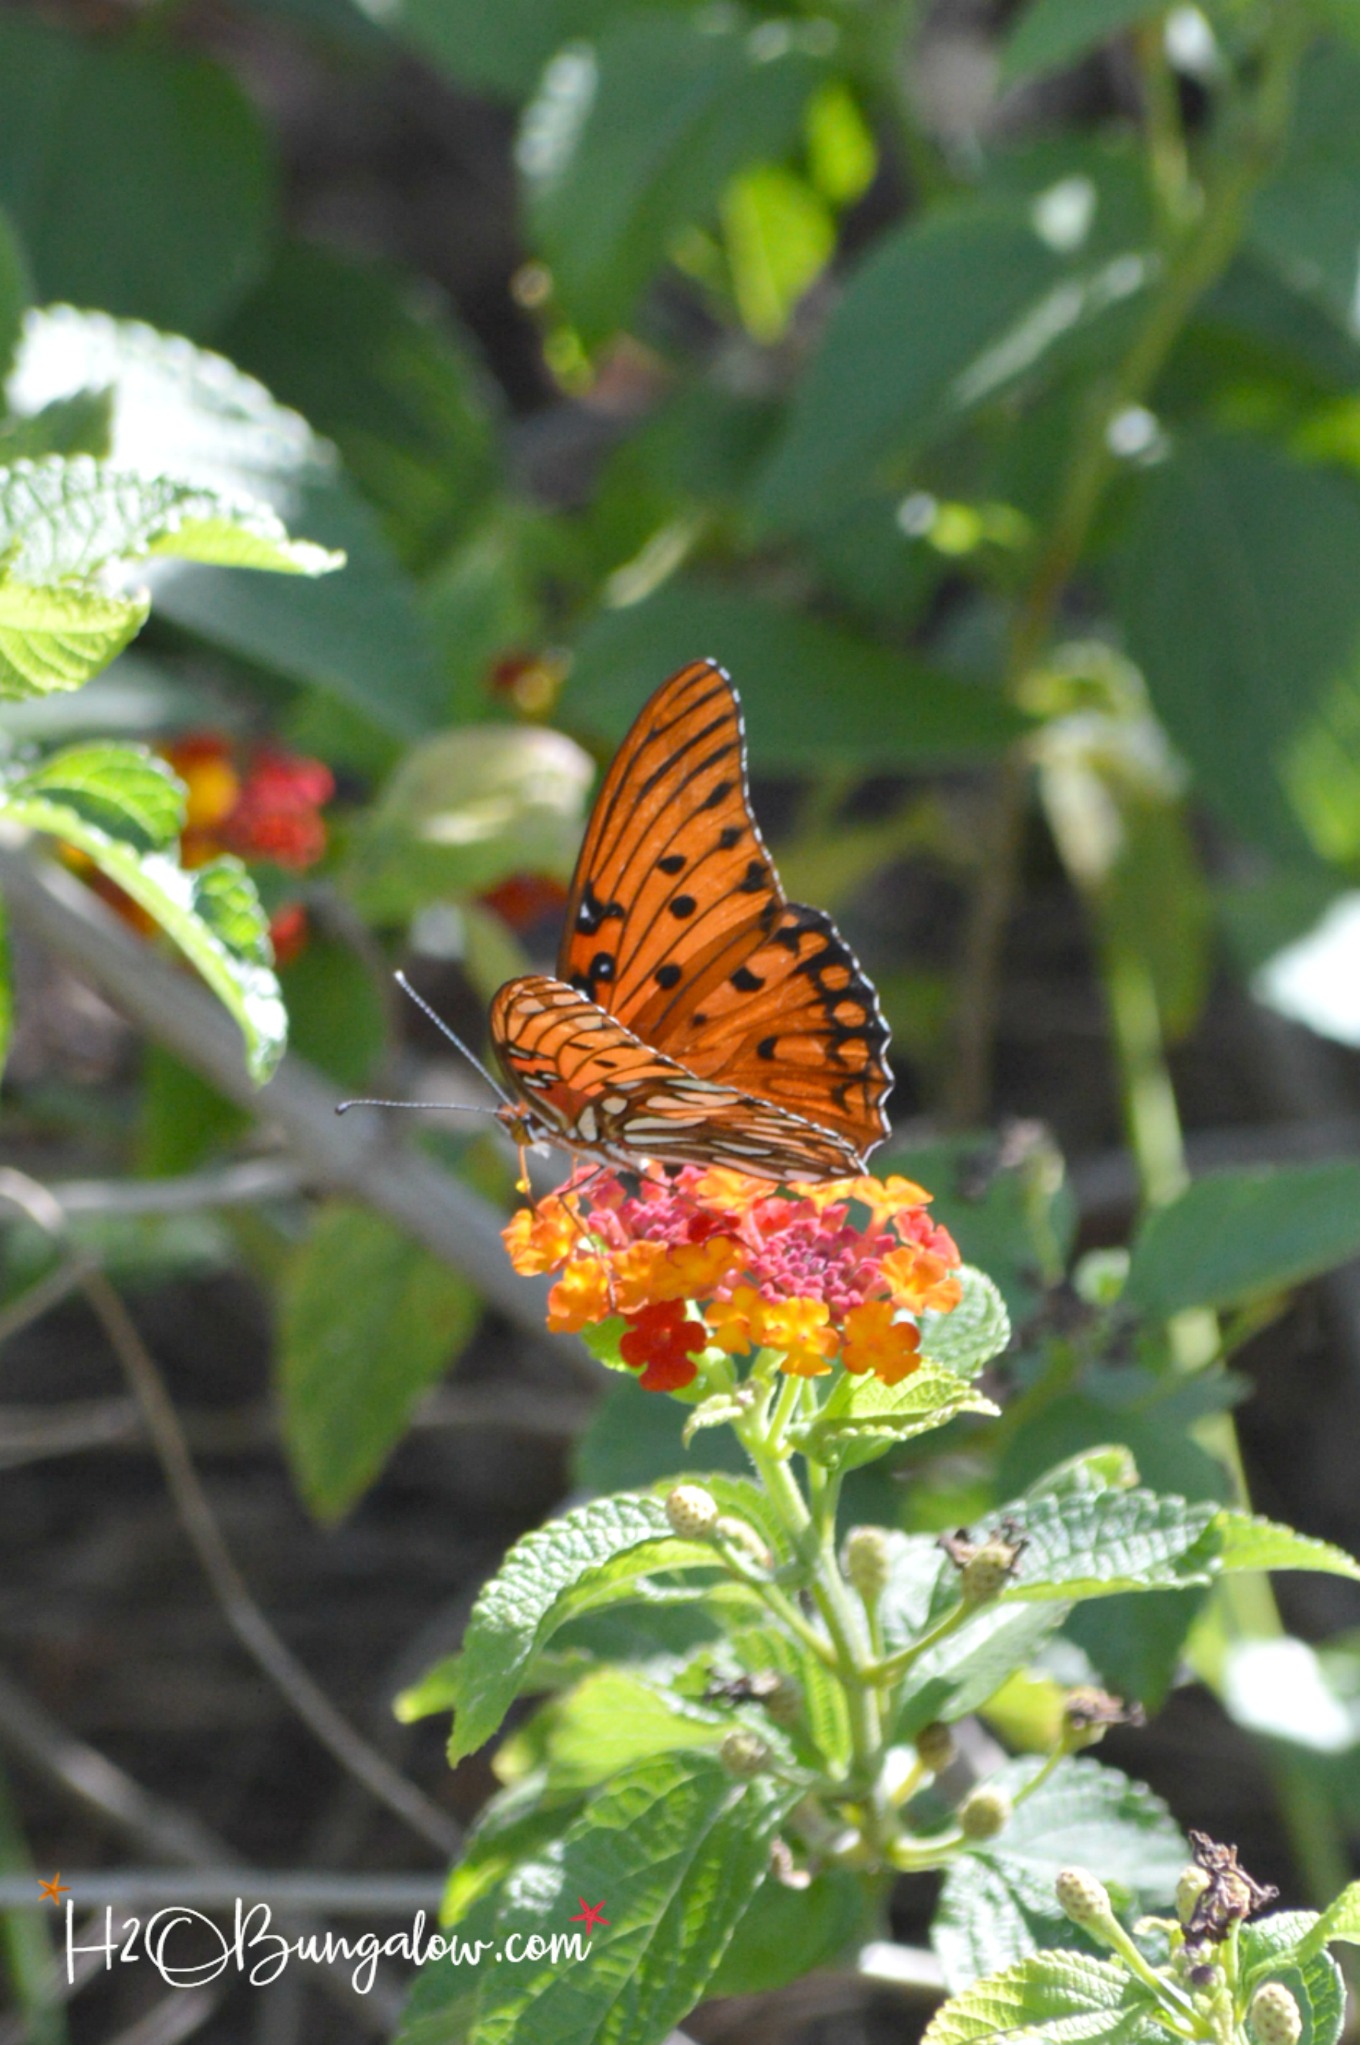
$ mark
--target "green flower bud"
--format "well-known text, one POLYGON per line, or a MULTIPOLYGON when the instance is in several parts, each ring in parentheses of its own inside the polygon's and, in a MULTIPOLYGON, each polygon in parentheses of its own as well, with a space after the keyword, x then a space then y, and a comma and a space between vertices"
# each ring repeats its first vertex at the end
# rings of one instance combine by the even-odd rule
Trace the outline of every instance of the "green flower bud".
POLYGON ((890 1562, 890 1545, 887 1531, 877 1526, 860 1526, 852 1529, 846 1539, 843 1555, 844 1574, 868 1607, 876 1604, 888 1581, 890 1562))
POLYGON ((948 1768, 955 1758, 957 1750, 952 1728, 943 1722, 936 1721, 924 1726, 916 1736, 914 1744, 917 1756, 922 1765, 933 1774, 938 1775, 948 1768))
POLYGON ((719 1511, 716 1500, 708 1490, 696 1484, 682 1484, 672 1489, 665 1502, 666 1516, 674 1533, 685 1539, 705 1539, 714 1532, 719 1520, 719 1511))
POLYGON ((1252 1998, 1248 2012, 1249 2029, 1257 2045, 1298 2045, 1302 2029, 1302 2019, 1297 2001, 1286 1986, 1279 1982, 1266 1982, 1258 1988, 1252 1998))
POLYGON ((719 1760, 730 1774, 741 1780, 749 1779, 764 1773, 771 1759, 771 1749, 757 1734, 744 1727, 736 1727, 726 1734, 718 1749, 719 1760))
POLYGON ((984 1542, 963 1566, 960 1583, 963 1600, 970 1604, 984 1604, 997 1598, 1013 1579, 1019 1550, 1016 1544, 1000 1539, 984 1542))
POLYGON ((974 1842, 989 1840, 1002 1831, 1012 1815, 1011 1799, 1001 1791, 987 1785, 982 1785, 972 1791, 959 1808, 958 1820, 965 1838, 974 1842))
POLYGON ((802 1684, 793 1675, 781 1674, 775 1684, 760 1701, 771 1719, 781 1726, 790 1726, 796 1723, 802 1715, 804 1704, 804 1694, 802 1684))
POLYGON ((1181 1925, 1188 1925, 1194 1915, 1199 1899, 1210 1884, 1210 1877, 1207 1871, 1194 1862, 1184 1868, 1178 1880, 1175 1895, 1176 1912, 1181 1925))
POLYGON ((1098 1930, 1114 1918, 1108 1891, 1101 1882, 1083 1868, 1064 1868, 1055 1879, 1055 1894, 1061 1908, 1071 1921, 1088 1930, 1098 1930))

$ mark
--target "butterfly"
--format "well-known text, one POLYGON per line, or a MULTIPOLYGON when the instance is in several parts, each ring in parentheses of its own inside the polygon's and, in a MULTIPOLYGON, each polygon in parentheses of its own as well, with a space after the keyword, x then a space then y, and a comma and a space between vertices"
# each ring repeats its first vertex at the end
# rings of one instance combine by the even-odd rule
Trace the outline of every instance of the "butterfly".
POLYGON ((574 872, 555 977, 534 973, 507 981, 491 1000, 491 1041, 516 1097, 495 1111, 520 1144, 548 1142, 600 1163, 634 1169, 647 1162, 727 1167, 769 1181, 813 1181, 857 1175, 888 1128, 883 1104, 894 1082, 884 1057, 890 1037, 872 984, 827 914, 787 900, 751 809, 740 698, 724 669, 708 659, 685 666, 654 693, 632 726, 601 785, 574 872))

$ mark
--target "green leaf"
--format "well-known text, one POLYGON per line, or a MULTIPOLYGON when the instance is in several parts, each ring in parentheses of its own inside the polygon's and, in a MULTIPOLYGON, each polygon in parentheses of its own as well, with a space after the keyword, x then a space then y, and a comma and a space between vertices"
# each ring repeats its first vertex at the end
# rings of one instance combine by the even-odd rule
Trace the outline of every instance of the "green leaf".
POLYGON ((1004 1510, 1027 1540, 1015 1577, 1001 1593, 1000 1602, 1056 1598, 1073 1601, 1120 1592, 1179 1588, 1211 1581, 1217 1566, 1216 1507, 1136 1489, 1027 1498, 1004 1510))
MULTIPOLYGON (((999 1970, 1040 1949, 1073 1945, 1079 1938, 1055 1899, 1054 1879, 1063 1866, 1082 1866, 1119 1891, 1121 1904, 1143 1912, 1167 1905, 1188 1857, 1188 1847, 1166 1804, 1146 1787, 1091 1759, 1064 1759, 1037 1791, 1018 1804, 999 1838, 960 1857, 947 1873, 931 1935, 951 1990, 999 1970)), ((988 1784, 1013 1798, 1031 1781, 1042 1764, 1030 1758, 1011 1762, 988 1778, 988 1784)))
POLYGON ((460 728, 428 738, 408 752, 353 837, 344 882, 362 913, 378 921, 398 921, 428 902, 481 893, 512 873, 541 872, 569 878, 578 845, 585 799, 594 771, 589 755, 563 734, 538 726, 486 725, 460 728))
POLYGON ((738 175, 723 196, 721 209, 724 239, 736 302, 745 329, 756 341, 770 345, 782 336, 802 295, 825 267, 835 249, 836 227, 828 205, 806 181, 782 165, 764 162, 738 175))
POLYGON ((1320 1952, 1331 1942, 1360 1943, 1360 1882, 1353 1882, 1347 1886, 1317 1918, 1300 1941, 1297 1950, 1301 1960, 1305 1960, 1320 1952))
POLYGON ((36 798, 66 806, 93 827, 141 852, 166 851, 174 845, 184 825, 185 788, 166 761, 145 749, 105 743, 68 747, 4 786, 3 800, 36 798))
POLYGON ((757 597, 678 577, 645 601, 595 615, 577 643, 567 704, 573 716, 611 738, 622 737, 647 687, 698 654, 718 658, 731 671, 742 696, 756 770, 778 772, 835 764, 925 765, 964 760, 1000 751, 1027 727, 991 690, 945 677, 921 666, 915 658, 757 597))
POLYGON ((113 465, 148 479, 176 478, 196 489, 271 507, 276 517, 346 557, 346 573, 319 583, 304 577, 242 577, 226 569, 158 567, 153 587, 161 612, 210 642, 297 681, 315 684, 359 709, 382 730, 409 738, 444 721, 446 689, 412 583, 398 565, 373 513, 341 472, 332 449, 258 384, 218 357, 142 327, 60 307, 29 316, 10 393, 15 409, 30 414, 87 386, 114 389, 113 465))
POLYGON ((1150 1316, 1169 1317, 1191 1306, 1221 1307, 1283 1290, 1343 1262, 1360 1251, 1360 1163, 1342 1160, 1327 1164, 1265 1167, 1206 1175, 1148 1218, 1136 1239, 1124 1301, 1150 1316))
POLYGON ((1008 2032, 1053 2041, 1053 2045, 1149 2045, 1166 2037, 1154 2018, 1151 1994, 1117 1963, 1068 1951, 1037 1953, 969 1987, 943 2005, 926 2028, 922 2045, 988 2045, 1008 2032))
MULTIPOLYGON (((125 817, 118 832, 102 827, 78 808, 39 792, 26 794, 12 784, 0 794, 0 813, 21 826, 54 836, 78 848, 150 915, 196 968, 242 1029, 251 1076, 263 1084, 275 1067, 286 1043, 286 1014, 272 967, 267 920, 248 875, 238 861, 225 858, 188 873, 164 853, 140 850, 145 824, 125 817)), ((105 815, 111 826, 119 814, 119 796, 110 781, 105 815)))
POLYGON ((449 1754, 453 1762, 480 1746, 498 1727, 533 1656, 563 1622, 650 1570, 717 1566, 709 1547, 675 1539, 660 1501, 643 1495, 624 1495, 590 1501, 518 1541, 476 1601, 447 1693, 456 1713, 449 1754))
POLYGON ((893 1726, 894 1739, 909 1740, 932 1721, 955 1722, 986 1704, 1018 1668, 1026 1667, 1063 1623, 1069 1608, 1062 1603, 1037 1601, 1028 1605, 991 1607, 978 1612, 950 1635, 918 1658, 903 1681, 893 1726))
POLYGON ((112 422, 112 394, 107 391, 82 391, 69 398, 56 400, 28 418, 0 418, 0 467, 9 467, 22 460, 37 461, 51 455, 70 456, 85 454, 101 460, 108 458, 112 422))
POLYGON ((642 2040, 658 2040, 696 2004, 766 1873, 772 1837, 798 1790, 766 1780, 737 1784, 712 1757, 673 1754, 655 1757, 614 1778, 589 1804, 558 1844, 519 1866, 504 1886, 494 1931, 501 1951, 511 1937, 565 1931, 581 1897, 607 1903, 610 1922, 591 1937, 588 1963, 573 1966, 553 1957, 499 1965, 483 1974, 470 2045, 504 2045, 523 2034, 530 2010, 535 2045, 641 2045, 642 2040))
POLYGON ((1003 50, 1001 76, 1007 85, 1038 76, 1075 62, 1098 44, 1122 30, 1163 11, 1155 0, 1033 0, 1012 26, 1003 50))
POLYGON ((445 554, 482 508, 496 478, 490 392, 469 348, 449 322, 417 296, 417 279, 306 243, 288 243, 278 252, 270 273, 216 338, 223 351, 336 443, 350 473, 382 515, 393 542, 414 570, 426 569, 445 554))
POLYGON ((1290 804, 1283 778, 1291 743, 1360 642, 1360 594, 1353 568, 1360 551, 1360 487, 1335 469, 1301 467, 1263 441, 1185 435, 1168 460, 1149 472, 1123 558, 1121 613, 1132 653, 1143 669, 1156 711, 1206 796, 1240 834, 1286 857, 1309 856, 1309 839, 1290 804))
MULTIPOLYGON (((23 253, 4 214, 0 211, 0 382, 7 375, 19 340, 23 311, 33 294, 23 253)), ((0 459, 4 449, 3 427, 0 427, 0 459)))
MULTIPOLYGON (((687 1450, 682 1439, 683 1428, 698 1408, 687 1408, 672 1399, 641 1394, 634 1381, 607 1386, 575 1446, 571 1466, 573 1483, 589 1493, 603 1493, 649 1486, 669 1473, 683 1469, 688 1458, 697 1470, 715 1464, 736 1474, 748 1467, 744 1450, 729 1431, 702 1435, 687 1450)), ((683 1481, 693 1481, 692 1471, 683 1481)))
POLYGON ((107 666, 140 630, 151 607, 147 595, 129 598, 111 597, 78 587, 42 587, 0 576, 0 700, 19 701, 77 689, 107 666))
POLYGON ((554 57, 524 118, 519 158, 529 188, 531 233, 550 268, 565 313, 590 341, 602 340, 623 322, 685 228, 708 221, 730 181, 744 166, 782 156, 797 137, 806 102, 824 77, 824 64, 808 53, 795 26, 786 24, 780 37, 762 39, 739 14, 702 21, 689 13, 659 10, 613 21, 588 45, 575 45, 554 57))
POLYGON ((759 513, 782 529, 806 530, 862 497, 877 483, 905 485, 910 457, 945 434, 972 409, 998 396, 1040 366, 1050 349, 1142 284, 1142 268, 1127 255, 1085 263, 1060 255, 1039 230, 1044 214, 1010 199, 951 204, 884 236, 852 277, 828 324, 822 346, 798 389, 787 429, 756 487, 759 513))
POLYGON ((767 1994, 819 1968, 829 1967, 868 1934, 872 1907, 862 1879, 841 1869, 821 1872, 803 1889, 791 1888, 770 1871, 764 1877, 704 1991, 706 1998, 767 1994))
POLYGON ((541 1708, 529 1724, 510 1735, 497 1752, 496 1769, 502 1780, 513 1782, 533 1769, 542 1769, 545 1787, 555 1798, 575 1795, 655 1753, 709 1749, 717 1745, 731 1726, 730 1716, 709 1711, 667 1692, 630 1670, 608 1666, 591 1671, 579 1683, 541 1708))
POLYGON ((529 96, 553 52, 574 39, 590 35, 631 4, 631 0, 499 0, 491 7, 483 0, 397 0, 383 21, 456 81, 479 91, 518 101, 529 96))
POLYGON ((975 1391, 950 1368, 936 1368, 927 1363, 899 1383, 890 1387, 868 1373, 854 1381, 846 1404, 825 1417, 792 1432, 805 1454, 846 1467, 882 1452, 885 1442, 906 1440, 940 1427, 963 1412, 997 1415, 1000 1409, 990 1400, 975 1391))
POLYGON ((1238 1975, 1248 1990, 1264 1979, 1280 1981, 1294 1997, 1304 2022, 1298 2045, 1335 2045, 1342 2032, 1346 2009, 1346 1985, 1340 1969, 1329 1952, 1313 1949, 1313 1935, 1319 1921, 1310 1912, 1285 1912, 1242 1926, 1238 1935, 1238 1975))
POLYGON ((231 497, 211 489, 125 471, 79 456, 68 460, 53 457, 0 470, 0 553, 13 577, 34 584, 60 583, 71 577, 86 577, 112 562, 164 554, 198 562, 316 577, 340 566, 343 558, 307 542, 290 542, 284 525, 266 504, 231 497))
POLYGON ((1360 92, 1360 53, 1331 41, 1307 51, 1299 70, 1294 110, 1282 163, 1254 197, 1246 239, 1300 295, 1322 306, 1344 331, 1354 332, 1356 266, 1360 258, 1360 144, 1353 112, 1360 92))
POLYGON ((1241 1511, 1227 1510, 1220 1512, 1215 1524, 1219 1539, 1219 1565, 1224 1570, 1283 1570, 1302 1569, 1360 1579, 1360 1562, 1335 1545, 1297 1533, 1293 1529, 1241 1511))
POLYGON ((962 1378, 971 1378, 1008 1347, 1011 1337, 1010 1321, 1003 1296, 987 1274, 967 1264, 960 1271, 964 1294, 958 1304, 947 1312, 928 1310, 920 1316, 921 1354, 962 1378))
POLYGON ((28 251, 41 298, 97 306, 196 335, 208 334, 260 268, 272 222, 273 176, 264 129, 244 92, 222 67, 148 39, 82 35, 12 10, 0 17, 0 194, 28 251))
POLYGON ((404 1432, 418 1397, 444 1373, 470 1337, 479 1317, 478 1301, 467 1281, 372 1211, 334 1202, 321 1209, 308 1236, 290 1258, 283 1285, 280 1354, 283 1434, 300 1489, 313 1513, 327 1522, 343 1514, 373 1481, 404 1432))

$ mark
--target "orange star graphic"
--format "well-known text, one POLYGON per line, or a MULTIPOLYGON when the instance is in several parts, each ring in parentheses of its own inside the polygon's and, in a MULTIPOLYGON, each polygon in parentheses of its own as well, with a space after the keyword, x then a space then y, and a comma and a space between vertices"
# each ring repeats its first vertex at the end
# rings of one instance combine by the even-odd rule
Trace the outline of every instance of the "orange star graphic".
POLYGON ((569 1922, 582 1922, 585 1926, 588 1934, 593 1934, 599 1925, 609 1926, 609 1921, 604 1915, 605 1899, 601 1899, 600 1905, 592 1906, 587 1903, 584 1897, 578 1897, 580 1911, 571 1918, 569 1922))
POLYGON ((61 1882, 59 1870, 50 1881, 40 1882, 39 1886, 41 1895, 44 1899, 49 1900, 59 1907, 61 1895, 70 1891, 61 1882))

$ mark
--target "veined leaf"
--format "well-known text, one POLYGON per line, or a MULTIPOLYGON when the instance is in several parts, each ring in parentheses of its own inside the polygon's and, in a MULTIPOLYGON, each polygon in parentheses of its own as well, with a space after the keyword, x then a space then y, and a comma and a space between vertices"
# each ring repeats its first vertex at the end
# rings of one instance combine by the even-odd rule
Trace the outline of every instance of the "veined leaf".
POLYGON ((565 1620, 601 1601, 619 1586, 651 1570, 717 1566, 711 1548, 675 1539, 660 1501, 640 1494, 593 1500, 519 1540, 479 1596, 465 1632, 462 1650, 449 1674, 448 1694, 456 1715, 449 1753, 454 1761, 481 1745, 498 1727, 535 1652, 565 1620))
POLYGON ((1167 2035, 1154 2019, 1151 1993, 1116 1963, 1068 1951, 1038 1953, 976 1983, 950 1999, 935 2015, 924 2034, 923 2045, 982 2045, 1011 2033, 1052 2041, 1052 2045, 1146 2045, 1167 2035))
POLYGON ((1321 1951, 1332 1941, 1353 1944, 1360 1943, 1360 1882, 1351 1882, 1315 1920, 1299 1942, 1298 1951, 1302 1959, 1321 1951))
POLYGON ((1329 1951, 1315 1947, 1314 1938, 1319 1921, 1311 1912, 1282 1912, 1241 1927, 1239 1934, 1239 1976, 1247 1988, 1264 1979, 1281 1982, 1293 1996, 1303 2021, 1299 2045, 1335 2045, 1342 2032, 1346 2007, 1346 1985, 1340 1969, 1329 1951))
POLYGON ((75 690, 105 668, 139 632, 151 607, 147 594, 119 598, 78 587, 43 587, 0 576, 0 700, 19 701, 75 690))
POLYGON ((897 1385, 890 1386, 867 1374, 855 1382, 847 1406, 793 1434, 806 1453, 820 1460, 834 1460, 848 1468, 881 1452, 883 1441, 906 1440, 939 1427, 964 1412, 996 1415, 1000 1410, 951 1369, 925 1364, 897 1385))
POLYGON ((68 747, 4 786, 4 800, 34 798, 63 805, 97 828, 141 852, 164 851, 174 844, 184 826, 185 788, 167 762, 143 747, 95 743, 68 747))
POLYGON ((196 968, 242 1029, 251 1074, 262 1084, 274 1069, 286 1043, 286 1014, 274 972, 266 919, 251 881, 239 861, 227 857, 188 873, 162 851, 142 851, 147 829, 123 808, 139 773, 129 762, 120 785, 116 771, 105 777, 104 824, 90 820, 96 806, 90 784, 76 791, 79 807, 38 790, 28 793, 14 783, 0 793, 0 814, 29 829, 52 835, 81 851, 154 919, 196 968))
POLYGON ((799 1792, 767 1778, 740 1784, 711 1756, 670 1754, 653 1757, 618 1776, 593 1797, 559 1843, 517 1867, 503 1888, 494 1931, 502 1954, 509 1939, 566 1930, 581 1897, 607 1903, 609 1922, 591 1935, 588 1965, 571 1966, 552 1956, 484 1970, 470 2045, 509 2045, 531 2021, 535 2045, 633 2045, 662 2037, 698 2001, 766 1873, 773 1833, 799 1792))
POLYGON ((469 1339, 479 1316, 479 1302, 467 1280, 373 1212, 335 1202, 323 1209, 290 1261, 283 1289, 280 1356, 284 1440, 303 1495, 318 1517, 330 1521, 346 1511, 374 1479, 404 1431, 416 1399, 443 1373, 469 1339), (346 1285, 336 1286, 336 1272, 345 1271, 346 1285))
POLYGON ((74 577, 87 577, 110 562, 164 554, 199 562, 315 576, 342 566, 343 557, 307 542, 291 541, 282 522, 267 504, 176 481, 170 476, 144 476, 79 456, 18 463, 0 473, 0 553, 14 578, 34 584, 63 583, 74 577))
POLYGON ((158 607, 186 628, 273 671, 316 685, 354 705, 386 732, 409 737, 442 721, 448 694, 416 596, 368 506, 347 481, 331 448, 261 386, 219 357, 134 323, 60 307, 29 314, 9 392, 12 407, 26 415, 86 387, 113 391, 112 466, 147 479, 168 477, 235 502, 260 500, 287 524, 347 557, 347 573, 334 579, 243 577, 225 568, 158 563, 149 578, 158 607))
POLYGON ((1000 1290, 986 1273, 964 1264, 960 1273, 964 1292, 959 1304, 946 1313, 928 1309, 920 1318, 922 1356, 963 1378, 974 1378, 981 1369, 1007 1348, 1012 1333, 1009 1316, 1000 1290))
MULTIPOLYGON (((1118 1890, 1136 1911, 1166 1907, 1189 1854, 1187 1844, 1164 1802, 1143 1785, 1091 1759, 1066 1758, 1031 1796, 1016 1805, 1011 1819, 995 1841, 974 1848, 949 1868, 931 1936, 952 1990, 1001 1969, 1039 1949, 1075 1944, 1078 1936, 1055 1900, 1053 1881, 1063 1866, 1082 1866, 1118 1890)), ((1042 1763, 1027 1757, 1004 1765, 988 1782, 1012 1798, 1033 1779, 1042 1763)))
POLYGON ((1223 1570, 1272 1570, 1303 1569, 1360 1579, 1360 1562, 1337 1546, 1296 1532, 1288 1527, 1240 1511, 1224 1510, 1219 1515, 1215 1526, 1220 1538, 1219 1561, 1223 1570))
POLYGON ((1000 1594, 1001 1602, 1056 1598, 1073 1601, 1125 1591, 1148 1591, 1208 1583, 1217 1571, 1216 1507, 1136 1489, 1124 1491, 1080 1492, 1028 1498, 1005 1510, 1027 1540, 1014 1578, 1000 1594))

